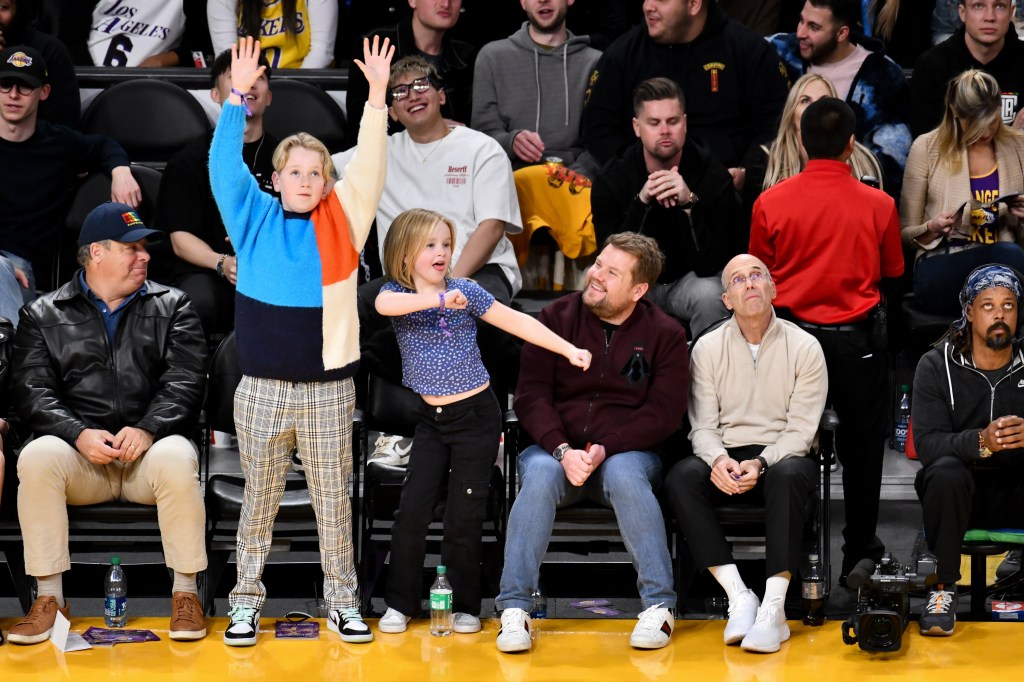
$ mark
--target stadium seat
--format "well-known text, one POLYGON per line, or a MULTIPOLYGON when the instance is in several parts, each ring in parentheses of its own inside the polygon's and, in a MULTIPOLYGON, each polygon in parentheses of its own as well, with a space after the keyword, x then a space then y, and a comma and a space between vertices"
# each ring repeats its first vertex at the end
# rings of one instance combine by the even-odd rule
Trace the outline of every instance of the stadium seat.
POLYGON ((346 149, 345 129, 346 125, 345 114, 335 100, 318 86, 307 82, 278 77, 272 80, 271 87, 273 98, 264 115, 264 129, 279 140, 300 131, 309 133, 324 143, 333 154, 346 149))
POLYGON ((124 148, 134 163, 162 168, 173 155, 189 142, 211 130, 209 120, 203 108, 194 97, 181 87, 165 81, 147 78, 140 78, 113 85, 99 94, 86 109, 82 119, 82 130, 87 133, 105 134, 117 140, 124 148))

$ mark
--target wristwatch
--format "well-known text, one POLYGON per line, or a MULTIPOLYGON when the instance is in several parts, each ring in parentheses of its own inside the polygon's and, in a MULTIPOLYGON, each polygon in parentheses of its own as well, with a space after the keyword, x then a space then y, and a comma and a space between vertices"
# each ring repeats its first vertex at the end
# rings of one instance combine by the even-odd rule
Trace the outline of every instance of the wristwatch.
POLYGON ((699 200, 699 198, 697 194, 691 190, 690 193, 689 199, 686 203, 679 205, 684 209, 692 209, 696 205, 699 200))
POLYGON ((554 449, 551 454, 555 460, 561 462, 563 459, 565 453, 570 449, 570 445, 567 443, 563 443, 554 449))
POLYGON ((768 467, 767 460, 763 456, 759 456, 756 458, 761 467, 758 473, 759 478, 765 474, 768 467))
POLYGON ((979 458, 988 458, 993 455, 993 451, 985 445, 984 429, 979 430, 979 458))
POLYGON ((216 266, 216 272, 220 277, 225 277, 224 269, 224 265, 227 255, 225 254, 221 254, 216 266))

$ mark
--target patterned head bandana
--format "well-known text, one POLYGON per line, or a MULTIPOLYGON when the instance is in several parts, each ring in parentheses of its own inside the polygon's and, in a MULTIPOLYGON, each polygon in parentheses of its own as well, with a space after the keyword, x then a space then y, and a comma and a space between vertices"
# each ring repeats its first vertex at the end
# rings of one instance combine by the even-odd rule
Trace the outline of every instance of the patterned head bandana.
POLYGON ((962 331, 967 326, 967 309, 978 295, 984 290, 994 287, 1003 287, 1012 291, 1019 300, 1024 292, 1020 279, 1015 270, 1003 265, 990 264, 978 267, 970 273, 959 295, 959 299, 962 309, 962 315, 952 326, 957 331, 962 331))

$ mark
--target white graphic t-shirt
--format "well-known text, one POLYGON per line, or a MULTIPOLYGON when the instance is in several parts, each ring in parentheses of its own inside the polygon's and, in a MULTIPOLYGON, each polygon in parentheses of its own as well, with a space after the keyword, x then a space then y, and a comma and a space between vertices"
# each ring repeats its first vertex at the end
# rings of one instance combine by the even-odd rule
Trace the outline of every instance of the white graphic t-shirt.
POLYGON ((88 48, 94 64, 98 66, 129 67, 137 66, 148 57, 173 50, 178 47, 184 34, 185 18, 182 0, 101 0, 95 5, 88 42, 88 48))

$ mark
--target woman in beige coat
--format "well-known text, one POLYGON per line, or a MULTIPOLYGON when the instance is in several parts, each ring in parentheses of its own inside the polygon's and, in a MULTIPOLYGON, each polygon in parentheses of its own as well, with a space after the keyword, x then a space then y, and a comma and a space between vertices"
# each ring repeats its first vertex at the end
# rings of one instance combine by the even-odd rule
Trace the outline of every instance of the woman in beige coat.
POLYGON ((1013 200, 1010 196, 1024 192, 1024 135, 1002 123, 1000 88, 993 77, 981 71, 969 69, 951 81, 947 91, 943 119, 938 127, 914 140, 906 165, 900 208, 903 241, 917 253, 914 269, 914 293, 920 307, 930 313, 955 315, 961 311, 957 296, 966 276, 979 265, 998 262, 1024 272, 1024 250, 1017 243, 1024 214, 1024 196, 1013 200))

